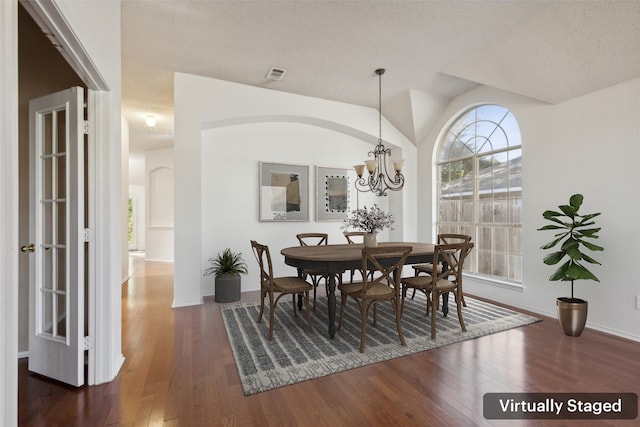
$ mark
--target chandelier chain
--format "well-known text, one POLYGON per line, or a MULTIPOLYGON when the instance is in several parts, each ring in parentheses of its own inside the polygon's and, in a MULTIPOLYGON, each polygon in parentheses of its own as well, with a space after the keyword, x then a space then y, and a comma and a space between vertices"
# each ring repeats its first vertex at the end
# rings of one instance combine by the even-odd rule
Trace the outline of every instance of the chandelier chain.
POLYGON ((379 100, 378 98, 379 104, 379 140, 382 141, 382 124, 381 95, 381 83, 382 75, 384 72, 384 70, 377 70, 378 75, 379 79, 379 100))

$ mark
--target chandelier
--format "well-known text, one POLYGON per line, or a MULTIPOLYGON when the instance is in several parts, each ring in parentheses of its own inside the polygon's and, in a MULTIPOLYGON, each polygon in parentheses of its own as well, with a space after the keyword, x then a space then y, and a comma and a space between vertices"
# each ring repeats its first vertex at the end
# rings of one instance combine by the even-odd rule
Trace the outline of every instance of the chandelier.
POLYGON ((387 196, 387 190, 395 191, 402 190, 404 183, 404 177, 401 172, 404 160, 397 160, 393 161, 391 158, 391 150, 384 147, 382 136, 381 86, 382 75, 385 73, 385 69, 376 69, 375 72, 379 78, 379 103, 378 107, 379 115, 379 136, 377 144, 372 151, 368 152, 368 157, 374 158, 363 162, 366 164, 355 165, 354 168, 358 177, 355 182, 355 186, 358 191, 365 192, 372 192, 379 196, 387 196), (393 163, 394 176, 389 174, 389 163, 393 163), (367 178, 363 177, 365 166, 369 174, 367 178))

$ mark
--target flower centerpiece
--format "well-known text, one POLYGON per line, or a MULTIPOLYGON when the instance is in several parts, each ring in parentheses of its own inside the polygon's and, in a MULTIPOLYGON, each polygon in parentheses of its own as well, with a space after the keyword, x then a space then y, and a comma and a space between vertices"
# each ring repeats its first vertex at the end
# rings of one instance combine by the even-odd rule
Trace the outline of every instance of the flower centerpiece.
POLYGON ((350 228, 354 228, 365 232, 364 240, 365 246, 377 246, 377 233, 381 231, 385 228, 393 229, 394 220, 392 214, 385 212, 375 204, 369 208, 365 206, 361 209, 352 210, 350 217, 345 218, 341 229, 346 230, 350 228))

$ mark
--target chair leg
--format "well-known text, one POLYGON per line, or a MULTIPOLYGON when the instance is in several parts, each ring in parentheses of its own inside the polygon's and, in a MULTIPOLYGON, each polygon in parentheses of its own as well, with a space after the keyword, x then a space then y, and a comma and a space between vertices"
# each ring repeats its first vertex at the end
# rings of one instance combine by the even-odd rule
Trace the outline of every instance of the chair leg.
POLYGON ((400 339, 401 344, 402 346, 406 346, 406 342, 402 332, 401 321, 402 314, 401 311, 399 301, 395 300, 392 303, 392 304, 395 310, 396 321, 397 329, 400 339))
POLYGON ((366 328, 368 307, 365 300, 363 300, 360 305, 361 313, 361 331, 360 350, 359 348, 360 353, 363 353, 365 348, 366 334, 366 328))
POLYGON ((374 302, 373 305, 373 326, 376 326, 377 322, 377 303, 374 302))
POLYGON ((404 285, 402 285, 401 302, 400 307, 401 315, 403 314, 405 301, 408 287, 404 285))
POLYGON ((266 291, 262 290, 261 293, 261 302, 259 315, 257 321, 258 323, 261 322, 264 311, 264 301, 267 294, 266 291))
POLYGON ((463 320, 462 313, 462 303, 461 299, 463 298, 457 298, 457 309, 459 322, 463 331, 466 332, 466 327, 463 320))
POLYGON ((270 341, 273 339, 273 335, 275 316, 275 304, 274 302, 270 300, 270 305, 269 322, 269 326, 268 341, 270 341))
MULTIPOLYGON (((413 300, 415 296, 416 292, 416 288, 413 288, 413 290, 411 298, 413 300)), ((414 272, 414 276, 417 277, 419 276, 420 272, 420 271, 416 269, 414 272)))
MULTIPOLYGON (((313 333, 313 330, 310 318, 309 301, 309 292, 305 290, 304 295, 304 299, 306 314, 307 321, 309 329, 309 332, 313 333)), ((314 290, 315 292, 315 287, 314 290)))
POLYGON ((436 337, 436 323, 437 305, 439 298, 439 292, 435 291, 433 292, 432 293, 432 300, 431 321, 431 339, 435 339, 436 337))
POLYGON ((298 294, 292 294, 293 306, 293 311, 294 317, 297 317, 296 299, 296 295, 298 294))
POLYGON ((464 307, 467 307, 465 299, 463 294, 461 290, 461 288, 457 293, 458 296, 459 294, 459 297, 464 307))
MULTIPOLYGON (((315 313, 316 309, 316 302, 317 292, 317 288, 318 282, 317 284, 316 280, 313 280, 313 310, 315 313)), ((308 311, 308 306, 307 309, 308 311)))

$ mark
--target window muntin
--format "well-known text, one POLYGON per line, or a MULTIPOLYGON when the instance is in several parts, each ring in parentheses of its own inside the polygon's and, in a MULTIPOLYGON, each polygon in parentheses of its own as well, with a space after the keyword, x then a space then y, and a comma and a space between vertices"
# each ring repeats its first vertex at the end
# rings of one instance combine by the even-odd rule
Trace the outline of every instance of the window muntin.
POLYGON ((516 119, 508 109, 497 105, 482 105, 464 113, 451 124, 440 144, 437 161, 437 233, 459 233, 471 235, 476 246, 465 266, 465 271, 513 282, 522 282, 521 239, 522 201, 521 185, 522 181, 522 156, 520 131, 516 119))

